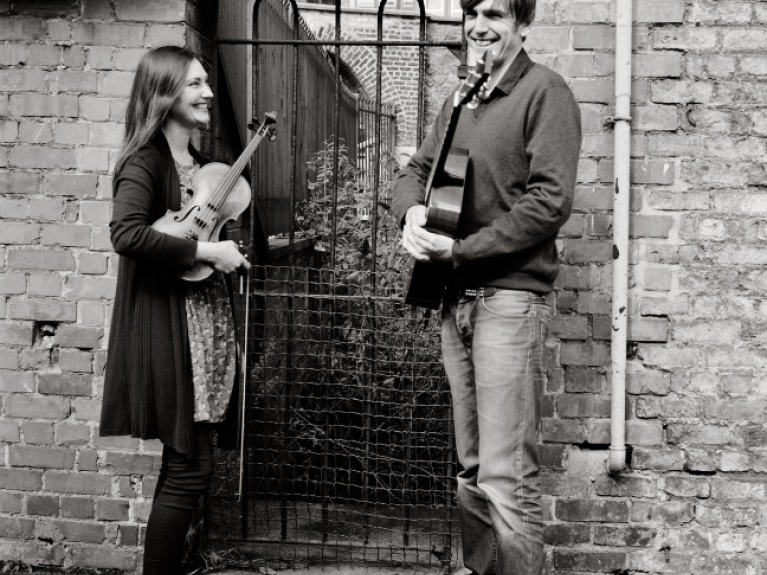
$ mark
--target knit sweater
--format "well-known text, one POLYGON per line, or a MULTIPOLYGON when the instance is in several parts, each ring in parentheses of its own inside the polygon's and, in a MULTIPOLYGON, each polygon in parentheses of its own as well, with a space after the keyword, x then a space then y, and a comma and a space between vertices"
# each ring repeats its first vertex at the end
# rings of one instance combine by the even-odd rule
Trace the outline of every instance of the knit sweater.
MULTIPOLYGON (((580 111, 572 93, 561 76, 544 66, 533 62, 522 49, 492 93, 473 110, 466 108, 461 109, 452 146, 468 150, 470 159, 465 181, 463 207, 452 252, 452 286, 459 288, 490 286, 546 293, 551 291, 559 268, 559 259, 555 242, 559 230, 570 216, 578 163, 581 138, 580 111)), ((424 202, 424 187, 453 108, 451 96, 444 104, 432 130, 396 180, 392 211, 401 224, 408 209, 424 202)))
MULTIPOLYGON (((115 176, 112 220, 110 224, 111 239, 116 252, 120 255, 105 377, 100 429, 100 436, 128 435, 144 439, 157 439, 181 453, 190 453, 193 445, 193 395, 185 305, 186 283, 174 275, 174 270, 193 266, 197 247, 196 241, 171 236, 154 230, 150 225, 170 210, 180 210, 180 184, 168 143, 161 131, 153 140, 138 151, 115 176)), ((237 432, 237 384, 225 420, 219 427, 219 445, 226 448, 235 447, 237 432)), ((190 152, 202 165, 206 161, 190 146, 190 152)))

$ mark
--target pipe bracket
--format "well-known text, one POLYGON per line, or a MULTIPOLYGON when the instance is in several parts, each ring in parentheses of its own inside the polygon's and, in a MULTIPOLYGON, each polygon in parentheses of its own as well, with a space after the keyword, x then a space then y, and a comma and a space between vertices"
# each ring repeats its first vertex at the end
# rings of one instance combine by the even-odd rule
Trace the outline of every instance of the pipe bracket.
POLYGON ((604 123, 605 125, 609 125, 614 124, 618 122, 625 122, 630 123, 632 119, 631 116, 621 116, 617 115, 615 116, 609 116, 605 118, 604 123))

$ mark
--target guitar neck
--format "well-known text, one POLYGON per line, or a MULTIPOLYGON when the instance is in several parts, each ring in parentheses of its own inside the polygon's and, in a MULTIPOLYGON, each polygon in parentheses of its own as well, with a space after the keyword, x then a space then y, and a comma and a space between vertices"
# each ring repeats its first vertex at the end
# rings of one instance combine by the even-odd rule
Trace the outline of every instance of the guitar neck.
POLYGON ((425 187, 426 193, 425 200, 425 204, 428 205, 432 190, 435 176, 441 172, 449 152, 460 115, 462 106, 453 106, 449 121, 445 131, 443 134, 438 146, 438 151, 433 164, 425 187))

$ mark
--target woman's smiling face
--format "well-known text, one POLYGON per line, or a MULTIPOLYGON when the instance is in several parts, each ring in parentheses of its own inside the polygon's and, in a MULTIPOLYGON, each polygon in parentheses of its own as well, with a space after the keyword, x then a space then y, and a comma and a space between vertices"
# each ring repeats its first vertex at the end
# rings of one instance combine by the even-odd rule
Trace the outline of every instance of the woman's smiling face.
POLYGON ((480 54, 487 50, 491 50, 495 54, 494 67, 500 69, 514 58, 521 48, 524 38, 528 34, 529 25, 519 25, 510 13, 508 5, 504 0, 485 0, 466 10, 464 28, 469 46, 474 50, 475 54, 480 54))
POLYGON ((168 120, 173 121, 188 129, 192 129, 210 122, 209 108, 213 95, 208 82, 208 76, 200 62, 194 58, 189 66, 184 87, 181 93, 176 99, 168 115, 168 120))

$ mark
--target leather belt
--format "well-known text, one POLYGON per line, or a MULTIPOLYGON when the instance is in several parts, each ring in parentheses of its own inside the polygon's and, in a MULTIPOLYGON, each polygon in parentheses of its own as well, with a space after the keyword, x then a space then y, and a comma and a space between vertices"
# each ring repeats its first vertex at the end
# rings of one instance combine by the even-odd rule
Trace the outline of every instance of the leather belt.
POLYGON ((488 298, 493 296, 501 288, 497 288, 492 286, 488 286, 486 287, 472 288, 466 289, 462 289, 456 290, 458 297, 462 299, 465 298, 488 298))

